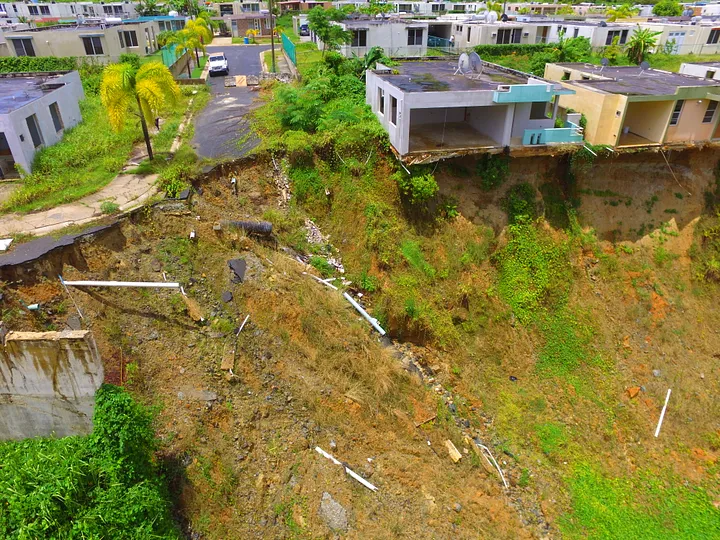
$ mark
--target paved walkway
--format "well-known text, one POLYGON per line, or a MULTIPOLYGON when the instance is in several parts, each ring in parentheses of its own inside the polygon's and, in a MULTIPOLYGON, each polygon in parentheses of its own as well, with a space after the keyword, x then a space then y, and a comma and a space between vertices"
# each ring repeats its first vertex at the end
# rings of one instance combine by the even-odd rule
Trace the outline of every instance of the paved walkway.
POLYGON ((4 238, 16 234, 43 235, 71 225, 82 225, 90 222, 102 216, 101 208, 102 202, 109 201, 119 205, 119 211, 125 211, 142 204, 156 192, 155 182, 157 175, 146 175, 120 174, 102 189, 75 202, 62 205, 47 210, 26 214, 7 214, 0 216, 0 237, 4 238))

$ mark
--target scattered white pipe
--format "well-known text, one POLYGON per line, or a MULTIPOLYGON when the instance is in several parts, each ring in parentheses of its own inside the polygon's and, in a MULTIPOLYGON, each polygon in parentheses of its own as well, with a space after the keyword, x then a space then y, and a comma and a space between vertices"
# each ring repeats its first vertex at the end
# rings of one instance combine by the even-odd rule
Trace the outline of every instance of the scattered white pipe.
POLYGON ((67 288, 66 283, 63 279, 60 275, 58 276, 64 289, 68 296, 71 300, 76 308, 78 314, 83 321, 84 317, 77 303, 73 297, 70 293, 69 289, 67 288))
POLYGON ((485 451, 490 458, 493 464, 498 471, 505 488, 507 489, 508 485, 503 473, 499 465, 490 451, 487 447, 474 441, 474 443, 484 451, 485 451))
POLYGON ((656 439, 659 435, 662 424, 671 393, 671 389, 668 389, 665 402, 661 412, 655 433, 655 435, 656 439))
POLYGON ((386 334, 385 330, 378 324, 377 320, 371 317, 351 296, 346 292, 342 294, 364 318, 383 336, 386 334))
POLYGON ((316 446, 315 449, 319 454, 325 457, 330 460, 337 465, 343 466, 347 474, 348 474, 369 489, 374 492, 378 491, 378 488, 369 482, 353 471, 348 467, 339 461, 334 457, 323 450, 319 447, 316 446))
POLYGON ((248 314, 239 328, 236 334, 236 337, 240 334, 248 320, 249 320, 249 314, 248 314))
POLYGON ((597 157, 597 153, 596 153, 592 150, 586 145, 584 145, 584 149, 585 149, 589 152, 594 156, 597 157))
POLYGON ((323 280, 316 276, 312 274, 306 273, 308 272, 303 272, 303 274, 308 275, 320 283, 326 285, 334 290, 338 290, 338 288, 327 281, 323 280))
POLYGON ((173 288, 180 289, 180 284, 172 282, 133 282, 111 281, 63 281, 67 286, 84 287, 90 286, 97 287, 130 287, 153 288, 173 288))

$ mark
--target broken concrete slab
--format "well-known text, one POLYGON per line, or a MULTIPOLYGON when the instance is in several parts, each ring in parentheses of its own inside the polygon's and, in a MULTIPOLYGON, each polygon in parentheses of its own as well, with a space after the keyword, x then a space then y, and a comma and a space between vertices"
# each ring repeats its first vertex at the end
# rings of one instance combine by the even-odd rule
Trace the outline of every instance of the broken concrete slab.
POLYGON ((233 259, 228 261, 228 265, 230 268, 233 275, 231 278, 233 282, 240 283, 244 281, 245 274, 247 267, 247 262, 243 259, 233 259))
POLYGON ((445 445, 448 451, 449 456, 454 463, 458 463, 462 459, 462 455, 457 449, 454 444, 450 440, 446 440, 445 445))
POLYGON ((328 492, 323 492, 318 514, 319 516, 332 531, 341 531, 346 532, 348 529, 348 522, 347 511, 341 504, 334 500, 328 492))

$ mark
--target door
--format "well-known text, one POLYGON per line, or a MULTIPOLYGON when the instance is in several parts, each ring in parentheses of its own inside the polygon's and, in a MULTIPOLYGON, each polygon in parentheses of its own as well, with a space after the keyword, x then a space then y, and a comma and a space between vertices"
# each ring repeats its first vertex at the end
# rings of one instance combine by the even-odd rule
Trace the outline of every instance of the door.
POLYGON ((670 50, 671 54, 678 54, 682 50, 682 46, 685 36, 685 32, 669 32, 667 45, 673 44, 671 51, 670 50))

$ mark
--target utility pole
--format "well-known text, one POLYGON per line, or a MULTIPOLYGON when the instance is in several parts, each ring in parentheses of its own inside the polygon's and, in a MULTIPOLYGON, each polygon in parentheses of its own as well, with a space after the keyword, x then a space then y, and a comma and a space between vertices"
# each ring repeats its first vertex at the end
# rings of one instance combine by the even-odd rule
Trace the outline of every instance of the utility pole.
POLYGON ((271 22, 270 26, 271 32, 272 68, 271 70, 274 74, 276 70, 275 53, 274 28, 275 30, 274 19, 274 4, 273 0, 269 0, 270 16, 271 22))

